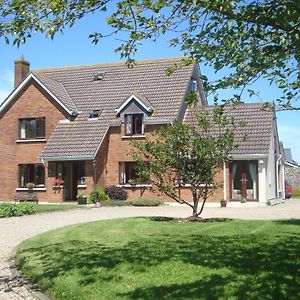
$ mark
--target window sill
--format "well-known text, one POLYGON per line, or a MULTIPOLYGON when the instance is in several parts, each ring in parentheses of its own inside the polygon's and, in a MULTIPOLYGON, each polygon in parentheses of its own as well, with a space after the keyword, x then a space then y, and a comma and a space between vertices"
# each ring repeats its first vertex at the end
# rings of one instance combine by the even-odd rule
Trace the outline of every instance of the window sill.
POLYGON ((177 184, 176 183, 175 187, 185 188, 186 187, 191 187, 191 184, 179 184, 181 185, 177 184))
MULTIPOLYGON (((44 191, 48 190, 44 187, 36 187, 38 188, 33 188, 33 191, 44 191)), ((17 188, 16 191, 31 191, 27 188, 17 188)))
POLYGON ((123 134, 122 139, 143 139, 147 137, 144 135, 124 135, 123 134))
POLYGON ((130 188, 143 188, 152 187, 152 185, 150 184, 121 184, 117 185, 117 187, 130 188))
POLYGON ((17 142, 15 143, 35 143, 44 142, 42 143, 46 142, 46 139, 20 139, 15 141, 17 142))
POLYGON ((77 188, 86 188, 88 186, 85 184, 79 184, 78 183, 77 188))

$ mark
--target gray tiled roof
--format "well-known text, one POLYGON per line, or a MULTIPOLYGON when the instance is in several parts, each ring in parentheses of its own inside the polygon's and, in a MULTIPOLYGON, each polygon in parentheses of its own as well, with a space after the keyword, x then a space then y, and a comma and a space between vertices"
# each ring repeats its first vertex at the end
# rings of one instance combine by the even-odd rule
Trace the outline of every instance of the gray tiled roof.
POLYGON ((292 152, 290 148, 285 148, 284 151, 285 157, 285 161, 289 163, 293 164, 297 166, 300 166, 300 164, 299 164, 294 160, 292 156, 292 152))
POLYGON ((95 155, 98 148, 110 124, 117 123, 116 110, 126 98, 133 94, 143 95, 143 100, 155 110, 149 119, 154 120, 168 119, 173 120, 177 117, 195 65, 183 65, 170 76, 166 76, 165 72, 168 67, 180 62, 181 58, 168 59, 141 61, 137 61, 135 67, 129 68, 123 63, 117 63, 38 70, 33 74, 70 109, 80 112, 75 120, 67 124, 59 124, 41 154, 41 158, 58 159, 62 157, 72 159, 83 157, 92 159, 95 155), (99 120, 88 120, 89 114, 95 109, 103 109, 99 120), (94 80, 96 74, 103 74, 103 80, 94 80))
MULTIPOLYGON (((265 155, 269 153, 270 146, 272 135, 273 111, 265 106, 263 103, 243 103, 236 105, 226 105, 224 111, 226 116, 231 118, 232 116, 236 126, 235 133, 235 142, 240 146, 232 151, 231 155, 243 155, 260 154, 265 155), (245 125, 240 127, 239 124, 245 125)), ((193 116, 192 110, 188 110, 186 114, 185 120, 188 124, 192 122, 193 116)), ((209 116, 212 111, 214 106, 203 108, 207 111, 209 116)))
POLYGON ((38 78, 45 87, 49 90, 65 105, 68 110, 76 112, 77 111, 76 107, 74 103, 70 97, 62 84, 62 83, 56 81, 46 77, 39 75, 38 78))

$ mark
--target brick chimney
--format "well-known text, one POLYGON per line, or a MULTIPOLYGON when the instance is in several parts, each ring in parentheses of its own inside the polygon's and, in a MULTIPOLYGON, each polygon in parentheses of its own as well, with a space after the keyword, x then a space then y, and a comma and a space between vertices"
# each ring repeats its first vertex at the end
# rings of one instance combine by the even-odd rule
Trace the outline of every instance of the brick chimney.
POLYGON ((23 80, 26 77, 30 70, 30 63, 24 60, 24 56, 22 55, 19 60, 17 60, 13 63, 15 63, 14 76, 14 87, 16 88, 23 80))

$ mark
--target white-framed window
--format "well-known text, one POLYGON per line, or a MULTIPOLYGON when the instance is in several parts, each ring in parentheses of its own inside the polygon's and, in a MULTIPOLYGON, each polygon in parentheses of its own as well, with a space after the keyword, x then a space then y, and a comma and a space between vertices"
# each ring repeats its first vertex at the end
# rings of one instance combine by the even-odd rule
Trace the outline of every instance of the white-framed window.
POLYGON ((37 117, 39 118, 29 118, 19 119, 19 138, 22 139, 32 139, 45 138, 45 118, 41 117, 37 117))
POLYGON ((41 185, 45 185, 45 168, 43 164, 20 164, 19 167, 19 187, 25 187, 29 183, 34 183, 36 187, 37 186, 41 185))
POLYGON ((191 91, 196 92, 198 89, 197 80, 193 79, 191 81, 191 91))
POLYGON ((125 135, 136 135, 143 134, 144 132, 144 126, 143 121, 144 115, 142 114, 126 114, 125 117, 125 135))
POLYGON ((140 184, 144 184, 147 183, 147 179, 145 178, 141 178, 141 176, 139 174, 137 166, 137 162, 120 162, 119 165, 119 171, 120 177, 119 181, 121 185, 130 184, 132 184, 132 182, 140 184))

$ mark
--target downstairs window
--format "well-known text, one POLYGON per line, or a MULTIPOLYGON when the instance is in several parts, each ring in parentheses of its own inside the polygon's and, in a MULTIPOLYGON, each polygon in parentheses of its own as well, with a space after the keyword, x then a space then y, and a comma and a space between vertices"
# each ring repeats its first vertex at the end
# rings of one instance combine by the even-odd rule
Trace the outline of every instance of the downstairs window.
POLYGON ((33 183, 37 186, 40 185, 45 185, 45 169, 43 164, 20 164, 19 167, 19 187, 25 187, 29 183, 33 183))
POLYGON ((140 176, 138 170, 138 166, 137 162, 121 162, 119 166, 120 172, 120 184, 129 184, 138 183, 140 184, 145 183, 143 184, 147 183, 147 179, 140 176))

